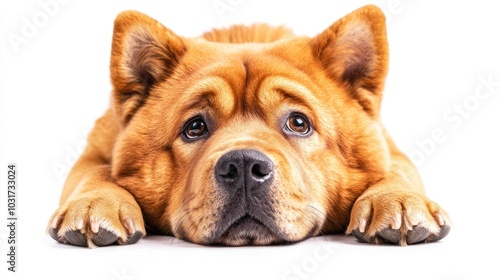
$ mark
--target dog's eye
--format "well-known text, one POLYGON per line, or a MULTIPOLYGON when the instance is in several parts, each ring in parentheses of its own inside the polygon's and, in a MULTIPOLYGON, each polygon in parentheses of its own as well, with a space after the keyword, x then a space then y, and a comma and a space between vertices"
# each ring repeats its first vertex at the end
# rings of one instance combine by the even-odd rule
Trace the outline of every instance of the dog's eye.
POLYGON ((208 129, 206 124, 203 119, 197 118, 188 122, 185 127, 184 131, 184 135, 187 139, 192 140, 193 140, 200 137, 204 135, 208 132, 208 129))
POLYGON ((288 131, 303 135, 308 134, 310 131, 310 124, 308 119, 304 116, 301 114, 295 113, 291 115, 290 115, 287 121, 286 122, 286 127, 285 127, 288 131))

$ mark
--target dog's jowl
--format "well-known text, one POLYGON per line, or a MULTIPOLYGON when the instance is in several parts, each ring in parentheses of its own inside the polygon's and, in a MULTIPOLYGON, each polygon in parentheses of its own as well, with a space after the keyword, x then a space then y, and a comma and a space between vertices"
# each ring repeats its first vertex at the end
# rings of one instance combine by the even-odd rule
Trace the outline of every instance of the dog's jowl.
POLYGON ((169 235, 198 244, 235 246, 293 243, 321 234, 347 233, 366 243, 392 243, 402 245, 440 240, 449 233, 450 222, 446 212, 426 197, 418 173, 409 160, 398 150, 380 121, 380 105, 388 63, 388 48, 383 14, 376 6, 365 6, 342 18, 314 38, 294 36, 289 30, 265 25, 239 26, 210 31, 199 38, 181 37, 146 15, 133 11, 122 12, 115 20, 110 68, 113 88, 111 104, 104 116, 97 120, 88 140, 87 148, 68 176, 61 196, 60 205, 49 221, 48 232, 58 242, 88 247, 135 243, 147 233, 169 235))

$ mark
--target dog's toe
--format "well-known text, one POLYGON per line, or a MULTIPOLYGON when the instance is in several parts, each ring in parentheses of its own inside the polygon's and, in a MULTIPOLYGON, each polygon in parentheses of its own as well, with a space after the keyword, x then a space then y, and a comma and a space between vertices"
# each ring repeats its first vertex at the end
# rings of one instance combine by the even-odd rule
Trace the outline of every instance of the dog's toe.
POLYGON ((142 216, 139 206, 123 200, 116 200, 107 198, 102 196, 96 197, 87 197, 85 196, 79 199, 75 199, 60 207, 49 221, 47 232, 52 238, 60 243, 92 248, 113 245, 133 244, 142 238, 146 233, 142 216), (124 217, 124 219, 119 219, 119 217, 124 217))
POLYGON ((430 231, 423 227, 419 226, 415 227, 407 233, 406 242, 409 245, 419 243, 423 241, 431 235, 430 231))
POLYGON ((78 246, 86 247, 87 245, 87 241, 85 235, 79 230, 69 230, 64 235, 67 241, 72 244, 78 246))
POLYGON ((385 244, 389 243, 394 244, 399 244, 401 239, 401 234, 399 229, 394 229, 388 228, 376 233, 376 236, 371 237, 367 237, 365 234, 360 232, 358 228, 352 231, 352 235, 359 241, 363 243, 381 244, 385 244))
POLYGON ((55 240, 59 242, 61 242, 61 238, 59 237, 57 233, 57 229, 54 228, 50 228, 49 231, 49 235, 55 240))
POLYGON ((360 242, 365 243, 370 243, 369 240, 366 239, 363 233, 361 233, 359 229, 356 229, 352 231, 352 235, 360 242))
POLYGON ((99 231, 92 236, 92 240, 96 246, 106 246, 112 244, 117 241, 118 237, 117 235, 107 229, 99 228, 99 231))
POLYGON ((450 225, 446 224, 442 226, 441 227, 440 232, 437 234, 433 234, 428 237, 425 241, 426 242, 433 242, 438 241, 446 237, 449 233, 451 229, 450 225))
POLYGON ((144 235, 141 231, 137 230, 139 231, 137 231, 131 236, 129 238, 126 243, 127 244, 133 244, 139 241, 144 235))
POLYGON ((399 243, 401 238, 400 235, 400 230, 398 229, 393 229, 390 228, 382 230, 376 234, 387 242, 393 244, 397 244, 399 243))

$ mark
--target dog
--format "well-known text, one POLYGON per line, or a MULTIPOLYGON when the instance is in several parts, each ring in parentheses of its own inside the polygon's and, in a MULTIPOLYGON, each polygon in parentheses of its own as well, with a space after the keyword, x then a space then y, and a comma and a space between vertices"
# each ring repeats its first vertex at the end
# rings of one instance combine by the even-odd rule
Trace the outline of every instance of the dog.
POLYGON ((60 199, 60 205, 50 219, 47 230, 51 237, 61 243, 90 247, 137 243, 146 233, 168 235, 196 244, 226 246, 285 244, 298 242, 317 235, 344 233, 366 243, 404 245, 438 241, 449 234, 451 224, 447 212, 427 197, 416 169, 403 153, 399 151, 380 121, 380 105, 388 64, 388 48, 384 15, 377 6, 369 5, 358 9, 340 19, 314 38, 297 36, 284 27, 272 27, 262 24, 216 29, 197 38, 185 38, 177 35, 155 20, 137 11, 126 11, 119 14, 114 24, 110 69, 113 88, 110 107, 96 123, 88 138, 87 147, 68 175, 60 199))

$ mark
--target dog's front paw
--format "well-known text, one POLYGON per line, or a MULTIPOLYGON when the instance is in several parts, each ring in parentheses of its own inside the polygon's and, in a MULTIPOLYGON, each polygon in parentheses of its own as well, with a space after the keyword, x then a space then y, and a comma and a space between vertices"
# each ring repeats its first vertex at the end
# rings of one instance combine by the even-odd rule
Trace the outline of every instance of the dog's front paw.
POLYGON ((87 246, 91 248, 98 246, 105 246, 113 244, 131 244, 135 243, 145 235, 145 229, 143 219, 140 208, 135 201, 127 201, 127 199, 120 199, 120 196, 108 197, 94 193, 86 193, 78 196, 62 205, 52 216, 49 221, 48 232, 52 238, 61 243, 77 245, 78 246, 87 246))
POLYGON ((359 241, 377 244, 390 243, 402 245, 437 241, 447 236, 450 230, 450 221, 446 212, 437 204, 427 199, 425 196, 413 191, 381 191, 369 193, 360 197, 353 207, 349 225, 346 234, 352 233, 359 241))

